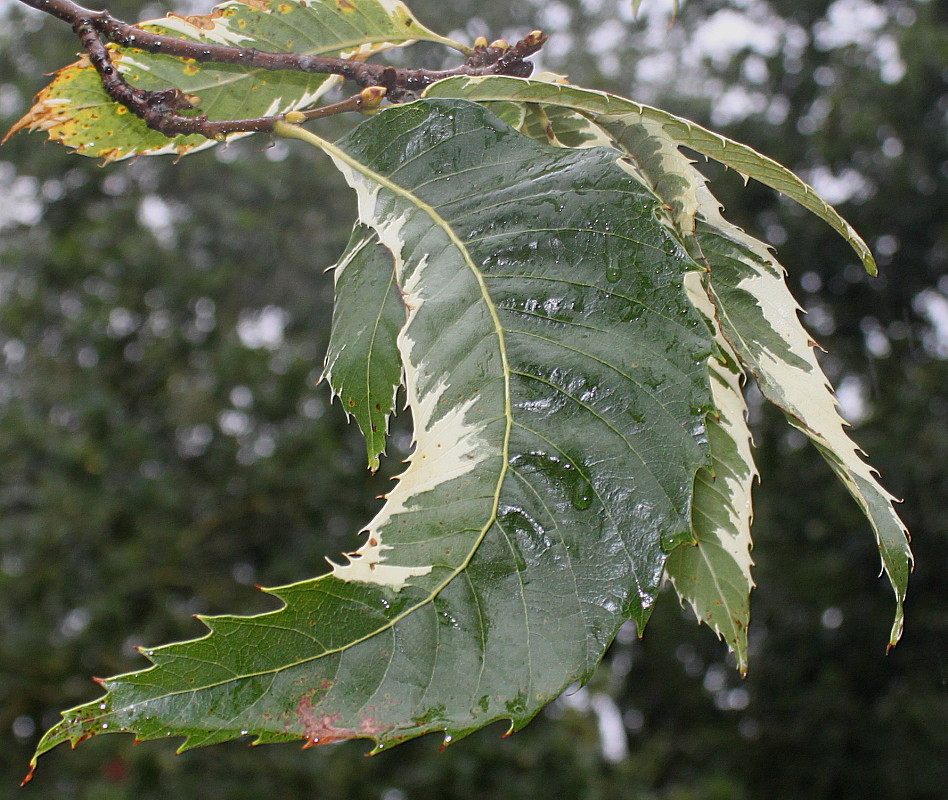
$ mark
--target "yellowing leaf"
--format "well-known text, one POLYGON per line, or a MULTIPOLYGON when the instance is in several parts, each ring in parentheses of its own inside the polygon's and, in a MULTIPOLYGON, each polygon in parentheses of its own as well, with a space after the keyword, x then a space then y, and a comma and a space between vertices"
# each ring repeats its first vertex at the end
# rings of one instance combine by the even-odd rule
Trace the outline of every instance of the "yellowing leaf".
MULTIPOLYGON (((227 0, 207 15, 183 17, 175 15, 137 24, 148 32, 203 43, 251 48, 267 52, 288 52, 362 60, 377 52, 423 40, 461 47, 422 26, 399 0, 255 0, 227 0)), ((172 88, 199 99, 192 114, 204 113, 212 120, 232 120, 269 116, 312 106, 340 80, 335 76, 295 71, 272 71, 230 64, 204 63, 108 45, 112 60, 123 77, 134 87, 155 92, 172 88)), ((58 71, 49 85, 39 92, 33 106, 11 129, 7 136, 21 129, 45 130, 50 138, 82 154, 111 161, 136 155, 185 154, 215 145, 215 141, 195 135, 170 138, 153 130, 106 94, 96 72, 86 57, 58 71)))

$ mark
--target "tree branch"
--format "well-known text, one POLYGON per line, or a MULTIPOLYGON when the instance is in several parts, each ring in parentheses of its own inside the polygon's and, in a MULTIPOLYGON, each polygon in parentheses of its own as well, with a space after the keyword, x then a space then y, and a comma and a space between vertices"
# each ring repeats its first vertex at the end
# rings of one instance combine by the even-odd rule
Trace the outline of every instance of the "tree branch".
POLYGON ((118 45, 203 62, 235 64, 250 68, 338 75, 372 91, 367 95, 365 91, 345 101, 303 113, 306 120, 344 111, 365 109, 365 102, 374 103, 376 109, 382 97, 397 102, 439 80, 456 75, 481 75, 498 74, 528 77, 534 66, 525 59, 539 50, 547 38, 539 31, 533 31, 511 47, 499 41, 488 46, 485 41, 478 42, 464 64, 449 70, 407 69, 338 58, 294 53, 278 53, 192 41, 151 33, 117 19, 108 12, 87 9, 70 0, 19 0, 24 4, 69 23, 78 37, 107 94, 142 120, 150 128, 170 137, 197 134, 219 140, 228 133, 272 131, 274 122, 284 119, 285 115, 240 120, 210 121, 205 115, 187 116, 178 112, 194 109, 193 99, 176 89, 149 91, 133 88, 115 68, 103 39, 118 45))

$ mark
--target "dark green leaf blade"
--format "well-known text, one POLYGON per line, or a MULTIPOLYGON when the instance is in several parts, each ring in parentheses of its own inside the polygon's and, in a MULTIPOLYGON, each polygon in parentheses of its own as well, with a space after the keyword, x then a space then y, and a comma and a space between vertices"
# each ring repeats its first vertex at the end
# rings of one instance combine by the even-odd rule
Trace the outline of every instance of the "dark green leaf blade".
MULTIPOLYGON (((912 559, 907 530, 894 509, 894 498, 880 485, 876 475, 846 433, 830 387, 814 355, 812 343, 796 316, 800 310, 785 283, 783 270, 765 245, 727 222, 701 176, 676 149, 682 144, 783 192, 826 221, 848 241, 872 275, 877 269, 868 247, 847 222, 809 187, 785 168, 749 148, 668 113, 615 96, 549 81, 492 76, 481 78, 451 78, 428 87, 426 96, 458 96, 483 102, 522 102, 576 111, 611 133, 614 146, 629 153, 644 181, 664 202, 668 221, 693 256, 709 267, 711 291, 724 334, 743 366, 753 373, 766 397, 785 412, 790 422, 808 436, 843 482, 871 524, 897 601, 889 646, 898 642, 903 627, 903 605, 912 559), (705 237, 695 236, 697 222, 704 222, 705 237), (708 252, 703 245, 719 245, 708 252)), ((740 582, 749 592, 751 585, 745 556, 735 553, 727 571, 746 575, 740 582)))
POLYGON ((842 236, 859 256, 867 272, 875 275, 877 268, 868 246, 847 221, 817 194, 815 190, 782 165, 744 145, 663 110, 605 93, 580 88, 566 83, 524 79, 506 76, 485 76, 481 77, 452 77, 426 88, 425 95, 431 97, 459 97, 476 101, 516 101, 568 108, 590 116, 594 121, 637 128, 647 135, 655 149, 654 177, 670 181, 669 196, 681 198, 672 202, 674 215, 684 220, 693 203, 693 184, 680 168, 681 159, 669 158, 671 148, 685 146, 738 171, 745 179, 754 178, 797 202, 823 220, 842 236))
POLYGON ((249 734, 262 742, 302 739, 312 744, 362 737, 382 747, 434 730, 456 738, 500 718, 519 728, 570 683, 588 676, 625 618, 645 621, 654 602, 668 550, 690 537, 694 475, 709 463, 704 420, 712 401, 705 362, 714 349, 709 332, 687 298, 682 281, 695 266, 656 218, 655 198, 617 165, 611 150, 564 151, 534 143, 472 103, 425 101, 385 110, 335 146, 297 129, 291 133, 327 149, 359 194, 360 217, 394 255, 396 278, 410 314, 398 340, 417 443, 408 468, 367 530, 367 541, 357 554, 321 578, 273 590, 285 608, 259 617, 211 617, 206 638, 149 651, 155 667, 105 681, 106 697, 70 712, 41 742, 37 753, 105 731, 132 731, 139 739, 185 735, 184 749, 249 734))
POLYGON ((335 396, 339 397, 347 414, 355 418, 366 440, 369 467, 373 472, 379 468, 379 455, 384 453, 389 417, 394 411, 396 392, 401 383, 401 367, 397 346, 397 335, 406 322, 406 309, 395 281, 393 255, 380 243, 372 230, 357 224, 344 254, 334 268, 335 296, 331 333, 323 376, 329 382, 335 396))
MULTIPOLYGON (((715 409, 708 416, 707 431, 713 467, 698 471, 693 504, 694 542, 682 543, 669 554, 665 570, 683 604, 687 603, 700 621, 712 628, 733 652, 740 672, 747 673, 747 634, 750 616, 752 523, 751 487, 756 476, 741 384, 743 375, 738 358, 720 330, 715 309, 707 293, 708 274, 691 273, 686 281, 689 297, 710 326, 719 352, 707 360, 715 409)), ((704 186, 704 179, 678 149, 677 143, 631 115, 595 116, 596 122, 567 106, 523 104, 524 120, 519 129, 536 140, 567 147, 610 146, 628 157, 622 164, 661 200, 664 220, 693 258, 708 268, 708 263, 695 236, 699 188, 704 186)), ((501 103, 488 101, 490 108, 501 103)))

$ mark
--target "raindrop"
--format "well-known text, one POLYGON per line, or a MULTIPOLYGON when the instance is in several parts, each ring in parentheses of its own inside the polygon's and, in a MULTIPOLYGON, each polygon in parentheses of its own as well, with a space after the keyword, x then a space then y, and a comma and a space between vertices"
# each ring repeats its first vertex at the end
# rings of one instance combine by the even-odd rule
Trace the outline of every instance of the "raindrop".
POLYGON ((621 276, 621 269, 614 267, 609 267, 606 271, 606 278, 610 283, 614 283, 618 281, 621 276))
POLYGON ((592 505, 593 499, 592 489, 589 483, 584 480, 580 480, 573 488, 571 500, 573 507, 579 510, 586 510, 592 505))
POLYGON ((107 729, 108 727, 108 723, 103 723, 101 726, 102 729, 107 729))
POLYGON ((107 708, 107 704, 104 702, 103 702, 99 704, 98 707, 100 710, 104 710, 107 708))

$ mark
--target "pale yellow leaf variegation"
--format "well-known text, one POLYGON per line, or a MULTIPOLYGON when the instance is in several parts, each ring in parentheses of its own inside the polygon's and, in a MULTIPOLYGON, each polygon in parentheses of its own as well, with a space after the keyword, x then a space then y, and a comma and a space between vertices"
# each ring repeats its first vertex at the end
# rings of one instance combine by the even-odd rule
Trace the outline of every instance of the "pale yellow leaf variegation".
POLYGON ((727 644, 733 653, 742 674, 747 671, 747 635, 750 617, 749 596, 754 585, 751 575, 752 486, 757 475, 751 450, 751 437, 746 418, 747 410, 741 386, 742 373, 735 354, 723 336, 715 319, 715 311, 699 274, 692 273, 686 282, 690 300, 708 321, 721 352, 708 360, 711 389, 716 409, 708 418, 708 434, 713 466, 698 472, 693 503, 693 525, 696 541, 694 545, 683 544, 673 550, 666 562, 666 573, 683 603, 688 603, 699 620, 709 625, 727 644))

